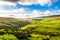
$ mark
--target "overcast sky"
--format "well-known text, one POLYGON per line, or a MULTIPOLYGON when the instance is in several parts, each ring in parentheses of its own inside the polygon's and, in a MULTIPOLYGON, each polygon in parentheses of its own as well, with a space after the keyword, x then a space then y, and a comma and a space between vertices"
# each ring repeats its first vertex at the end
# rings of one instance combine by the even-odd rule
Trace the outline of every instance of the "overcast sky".
POLYGON ((60 15, 60 0, 0 0, 0 16, 6 17, 10 17, 8 16, 12 17, 23 18, 27 18, 38 17, 52 15, 60 15), (13 15, 14 15, 14 16, 13 17, 13 15))

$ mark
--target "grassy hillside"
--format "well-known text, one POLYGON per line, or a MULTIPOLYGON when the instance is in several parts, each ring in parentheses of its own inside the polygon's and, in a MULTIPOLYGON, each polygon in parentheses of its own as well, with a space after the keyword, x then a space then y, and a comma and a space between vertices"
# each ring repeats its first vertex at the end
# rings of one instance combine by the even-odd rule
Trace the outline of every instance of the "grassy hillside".
POLYGON ((35 19, 31 20, 31 24, 28 25, 21 28, 21 30, 23 30, 25 32, 29 33, 31 35, 30 40, 60 40, 60 16, 53 16, 51 17, 52 16, 41 19, 35 19))
POLYGON ((60 16, 50 16, 50 17, 43 17, 43 19, 29 19, 27 22, 26 20, 22 20, 22 19, 16 19, 16 18, 2 18, 2 17, 0 18, 0 39, 2 39, 2 40, 60 40, 60 16), (7 39, 7 37, 9 38, 7 39), (8 36, 8 35, 10 35, 8 36), (14 37, 12 38, 12 37, 14 37), (10 36, 11 36, 11 37, 10 36))
POLYGON ((9 18, 5 17, 7 18, 1 17, 0 18, 0 28, 18 28, 23 26, 29 24, 29 22, 25 20, 21 19, 13 18, 9 18))

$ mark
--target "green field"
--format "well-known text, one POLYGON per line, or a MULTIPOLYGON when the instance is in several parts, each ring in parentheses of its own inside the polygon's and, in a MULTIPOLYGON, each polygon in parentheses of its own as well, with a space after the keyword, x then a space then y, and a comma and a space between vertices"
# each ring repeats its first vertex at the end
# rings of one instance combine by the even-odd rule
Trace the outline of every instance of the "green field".
POLYGON ((2 18, 1 16, 0 21, 0 40, 60 40, 60 16, 54 16, 50 17, 46 17, 42 19, 30 19, 28 20, 29 21, 20 19, 12 18, 2 18))

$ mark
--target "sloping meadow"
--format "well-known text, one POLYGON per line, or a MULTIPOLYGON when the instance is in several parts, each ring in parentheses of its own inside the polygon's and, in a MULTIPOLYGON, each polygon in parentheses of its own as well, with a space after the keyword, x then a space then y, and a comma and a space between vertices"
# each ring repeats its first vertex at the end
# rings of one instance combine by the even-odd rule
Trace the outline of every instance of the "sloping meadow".
POLYGON ((22 30, 30 34, 31 35, 30 39, 33 40, 60 40, 60 16, 57 17, 57 16, 53 17, 49 17, 41 19, 35 19, 31 20, 32 23, 28 25, 21 28, 21 30, 22 30))
POLYGON ((11 18, 0 18, 0 39, 5 40, 3 39, 8 40, 60 40, 60 16, 56 17, 58 16, 54 17, 49 17, 41 19, 33 19, 27 20, 29 21, 19 19, 11 18), (6 38, 7 36, 8 38, 9 39, 6 38), (5 36, 6 36, 6 37, 5 38, 5 36), (10 36, 11 36, 11 37, 10 38, 10 36), (13 38, 12 39, 12 37, 13 37, 13 38))

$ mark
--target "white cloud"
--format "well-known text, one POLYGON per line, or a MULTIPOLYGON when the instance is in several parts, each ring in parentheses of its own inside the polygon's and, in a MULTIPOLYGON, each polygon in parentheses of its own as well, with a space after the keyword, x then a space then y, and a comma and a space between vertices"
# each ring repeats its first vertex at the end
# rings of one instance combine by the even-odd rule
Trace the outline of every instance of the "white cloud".
MULTIPOLYGON (((24 5, 28 5, 37 4, 43 5, 42 6, 46 4, 51 5, 52 3, 52 1, 55 2, 58 0, 0 0, 3 1, 4 1, 5 4, 11 5, 12 5, 12 3, 17 3, 24 5), (11 2, 11 4, 9 3, 11 2)), ((15 5, 16 4, 14 4, 14 5, 15 5)))
POLYGON ((52 4, 52 1, 50 0, 38 0, 38 3, 42 5, 48 4, 48 5, 52 4))
POLYGON ((35 4, 39 4, 43 6, 43 5, 48 4, 48 5, 52 4, 52 0, 20 0, 20 2, 19 3, 23 5, 28 5, 35 4))
POLYGON ((33 10, 33 12, 29 14, 25 14, 25 16, 24 14, 25 18, 32 18, 45 16, 57 15, 60 15, 60 10, 51 11, 47 10, 43 12, 38 10, 33 10))
POLYGON ((17 3, 13 3, 4 1, 0 1, 0 6, 6 5, 9 6, 13 6, 11 5, 15 6, 16 4, 17 3))
POLYGON ((34 10, 30 13, 26 13, 25 9, 23 8, 20 9, 12 10, 11 11, 7 10, 9 11, 5 10, 0 10, 0 17, 8 17, 21 18, 32 18, 45 16, 58 15, 60 15, 60 10, 51 11, 47 10, 44 12, 38 10, 34 10))
POLYGON ((23 5, 27 5, 38 4, 42 5, 42 6, 46 4, 48 5, 52 5, 53 2, 57 2, 57 0, 20 0, 19 3, 23 5))
POLYGON ((24 12, 25 14, 25 9, 23 8, 19 8, 21 9, 9 10, 0 9, 0 17, 15 17, 19 18, 19 17, 23 16, 24 12))
POLYGON ((55 11, 50 14, 52 15, 60 15, 60 10, 55 10, 55 11))
POLYGON ((44 12, 38 10, 34 10, 32 13, 34 14, 31 16, 36 17, 48 16, 51 12, 48 10, 47 10, 44 12))
POLYGON ((24 8, 16 9, 10 10, 6 10, 2 8, 1 10, 0 8, 0 12, 3 13, 18 13, 16 14, 21 13, 22 13, 26 10, 24 8))

